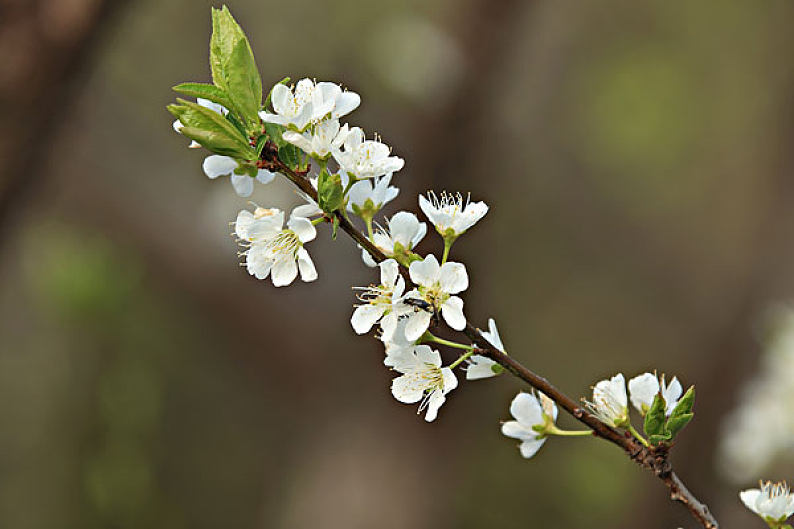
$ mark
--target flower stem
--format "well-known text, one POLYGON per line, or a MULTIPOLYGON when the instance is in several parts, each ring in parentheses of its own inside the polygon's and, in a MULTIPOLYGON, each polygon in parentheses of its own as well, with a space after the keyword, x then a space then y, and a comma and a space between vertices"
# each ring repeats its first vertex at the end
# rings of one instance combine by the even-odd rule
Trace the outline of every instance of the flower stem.
POLYGON ((575 431, 567 430, 563 430, 553 425, 545 429, 545 434, 550 435, 560 436, 567 437, 578 437, 593 436, 593 430, 579 430, 575 431))
POLYGON ((458 343, 447 340, 434 336, 430 332, 426 332, 421 339, 422 342, 429 342, 436 343, 450 347, 467 350, 468 351, 473 351, 473 346, 458 343))
POLYGON ((312 220, 311 223, 316 226, 317 225, 321 223, 326 221, 326 218, 324 217, 319 217, 319 218, 312 220))
POLYGON ((472 356, 474 352, 472 348, 469 351, 463 354, 456 360, 451 364, 448 366, 450 369, 454 369, 456 367, 471 356, 472 356))
POLYGON ((364 220, 366 224, 369 240, 374 243, 374 236, 372 222, 372 217, 367 215, 364 219, 364 220))
POLYGON ((444 248, 441 265, 442 264, 443 265, 447 260, 449 253, 451 247, 455 239, 444 237, 444 248))
POLYGON ((627 428, 630 433, 636 438, 646 447, 650 447, 650 445, 646 439, 635 429, 633 425, 629 424, 627 428))

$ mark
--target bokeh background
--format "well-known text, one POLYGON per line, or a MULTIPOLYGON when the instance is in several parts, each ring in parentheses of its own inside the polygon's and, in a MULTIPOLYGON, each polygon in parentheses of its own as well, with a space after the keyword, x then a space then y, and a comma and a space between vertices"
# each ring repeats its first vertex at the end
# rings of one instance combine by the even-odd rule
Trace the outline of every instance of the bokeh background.
MULTIPOLYGON (((166 110, 174 83, 208 80, 209 2, 193 0, 0 0, 0 445, 0 527, 15 529, 84 528, 357 528, 694 527, 683 508, 668 501, 664 488, 612 446, 595 440, 553 440, 531 461, 520 460, 514 443, 498 433, 511 398, 522 386, 507 377, 460 385, 432 425, 392 398, 379 342, 351 333, 351 286, 374 280, 348 239, 311 244, 321 279, 279 290, 240 270, 229 223, 245 204, 225 181, 209 181, 201 172, 202 153, 188 150, 166 110)), ((738 502, 737 491, 761 478, 794 479, 791 414, 794 354, 774 340, 794 293, 794 69, 792 59, 794 4, 784 0, 602 1, 432 0, 389 1, 229 0, 230 7, 249 35, 266 87, 286 76, 337 80, 363 95, 363 104, 349 120, 381 135, 407 163, 395 180, 402 194, 385 213, 416 208, 416 194, 429 188, 468 191, 493 206, 485 220, 456 244, 453 255, 467 264, 473 283, 465 295, 467 316, 479 326, 495 316, 509 352, 572 395, 587 395, 592 383, 619 370, 629 375, 656 368, 698 386, 697 414, 672 456, 681 476, 728 527, 761 526, 738 502), (765 421, 741 406, 766 385, 779 390, 765 421), (742 455, 764 444, 767 455, 741 468, 742 455)), ((297 201, 289 186, 276 183, 257 188, 254 201, 284 207, 297 201)), ((430 235, 420 248, 431 252, 441 245, 430 235)))

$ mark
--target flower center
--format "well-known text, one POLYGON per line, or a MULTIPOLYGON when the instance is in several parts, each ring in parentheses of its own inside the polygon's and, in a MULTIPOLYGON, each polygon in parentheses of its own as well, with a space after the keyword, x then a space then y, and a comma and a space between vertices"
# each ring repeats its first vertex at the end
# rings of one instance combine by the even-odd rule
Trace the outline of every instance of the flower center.
POLYGON ((299 249, 302 247, 302 244, 293 230, 285 229, 275 237, 267 242, 266 247, 267 251, 272 254, 274 258, 282 256, 288 256, 295 258, 299 249))

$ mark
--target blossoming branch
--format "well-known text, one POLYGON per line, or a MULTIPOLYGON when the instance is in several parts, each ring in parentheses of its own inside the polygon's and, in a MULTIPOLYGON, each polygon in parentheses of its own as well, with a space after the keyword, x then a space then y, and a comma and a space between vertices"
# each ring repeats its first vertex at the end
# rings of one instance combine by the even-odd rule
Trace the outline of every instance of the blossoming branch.
MULTIPOLYGON (((384 365, 396 372, 390 390, 398 402, 417 405, 426 422, 434 421, 464 372, 468 382, 510 373, 530 385, 530 391, 518 393, 508 408, 513 419, 500 425, 503 435, 518 440, 520 456, 532 458, 550 437, 599 437, 621 447, 631 459, 654 474, 667 486, 672 499, 682 503, 704 528, 718 528, 716 520, 673 471, 668 455, 678 434, 693 419, 694 386, 685 391, 679 380, 644 372, 626 382, 622 373, 596 383, 590 401, 576 402, 509 355, 493 319, 488 320, 488 331, 479 330, 465 318, 463 295, 470 285, 466 264, 449 259, 454 242, 484 218, 490 207, 457 193, 428 193, 418 197, 418 207, 444 242, 443 255, 423 254, 416 248, 428 233, 427 224, 411 211, 398 211, 387 217, 378 215, 400 192, 392 181, 406 162, 378 137, 369 138, 361 128, 340 121, 360 106, 361 96, 334 83, 303 79, 292 85, 288 77, 276 83, 265 95, 249 41, 226 7, 212 10, 210 53, 212 84, 183 83, 173 89, 196 102, 181 98, 167 108, 177 118, 172 127, 190 140, 190 148, 202 147, 211 153, 203 162, 203 172, 211 179, 228 176, 237 195, 250 197, 256 185, 265 185, 282 176, 294 184, 305 202, 288 213, 274 206, 240 210, 233 227, 248 273, 277 287, 289 285, 298 277, 309 283, 319 276, 308 248, 318 234, 316 225, 329 224, 333 239, 341 228, 361 247, 363 264, 377 269, 377 283, 355 288, 357 301, 350 322, 355 334, 374 333, 384 348, 384 365), (586 426, 583 430, 564 430, 555 425, 560 407, 586 426), (629 401, 642 420, 641 432, 632 423, 629 401), (451 340, 437 336, 436 330, 444 327, 459 339, 451 340), (457 358, 445 365, 441 351, 454 351, 457 358)), ((761 489, 742 492, 741 500, 772 527, 780 529, 794 508, 794 502, 787 486, 764 483, 761 489)))

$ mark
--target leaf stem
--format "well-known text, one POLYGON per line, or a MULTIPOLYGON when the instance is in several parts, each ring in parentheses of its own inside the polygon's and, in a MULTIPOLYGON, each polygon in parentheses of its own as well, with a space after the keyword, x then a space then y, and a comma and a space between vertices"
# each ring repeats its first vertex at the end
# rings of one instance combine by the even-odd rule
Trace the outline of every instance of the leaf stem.
POLYGON ((627 428, 629 432, 647 448, 651 447, 650 446, 650 445, 646 439, 635 429, 633 425, 629 424, 627 428))
POLYGON ((451 369, 453 369, 459 365, 473 355, 474 353, 473 349, 463 354, 456 360, 451 364, 448 367, 451 369))

